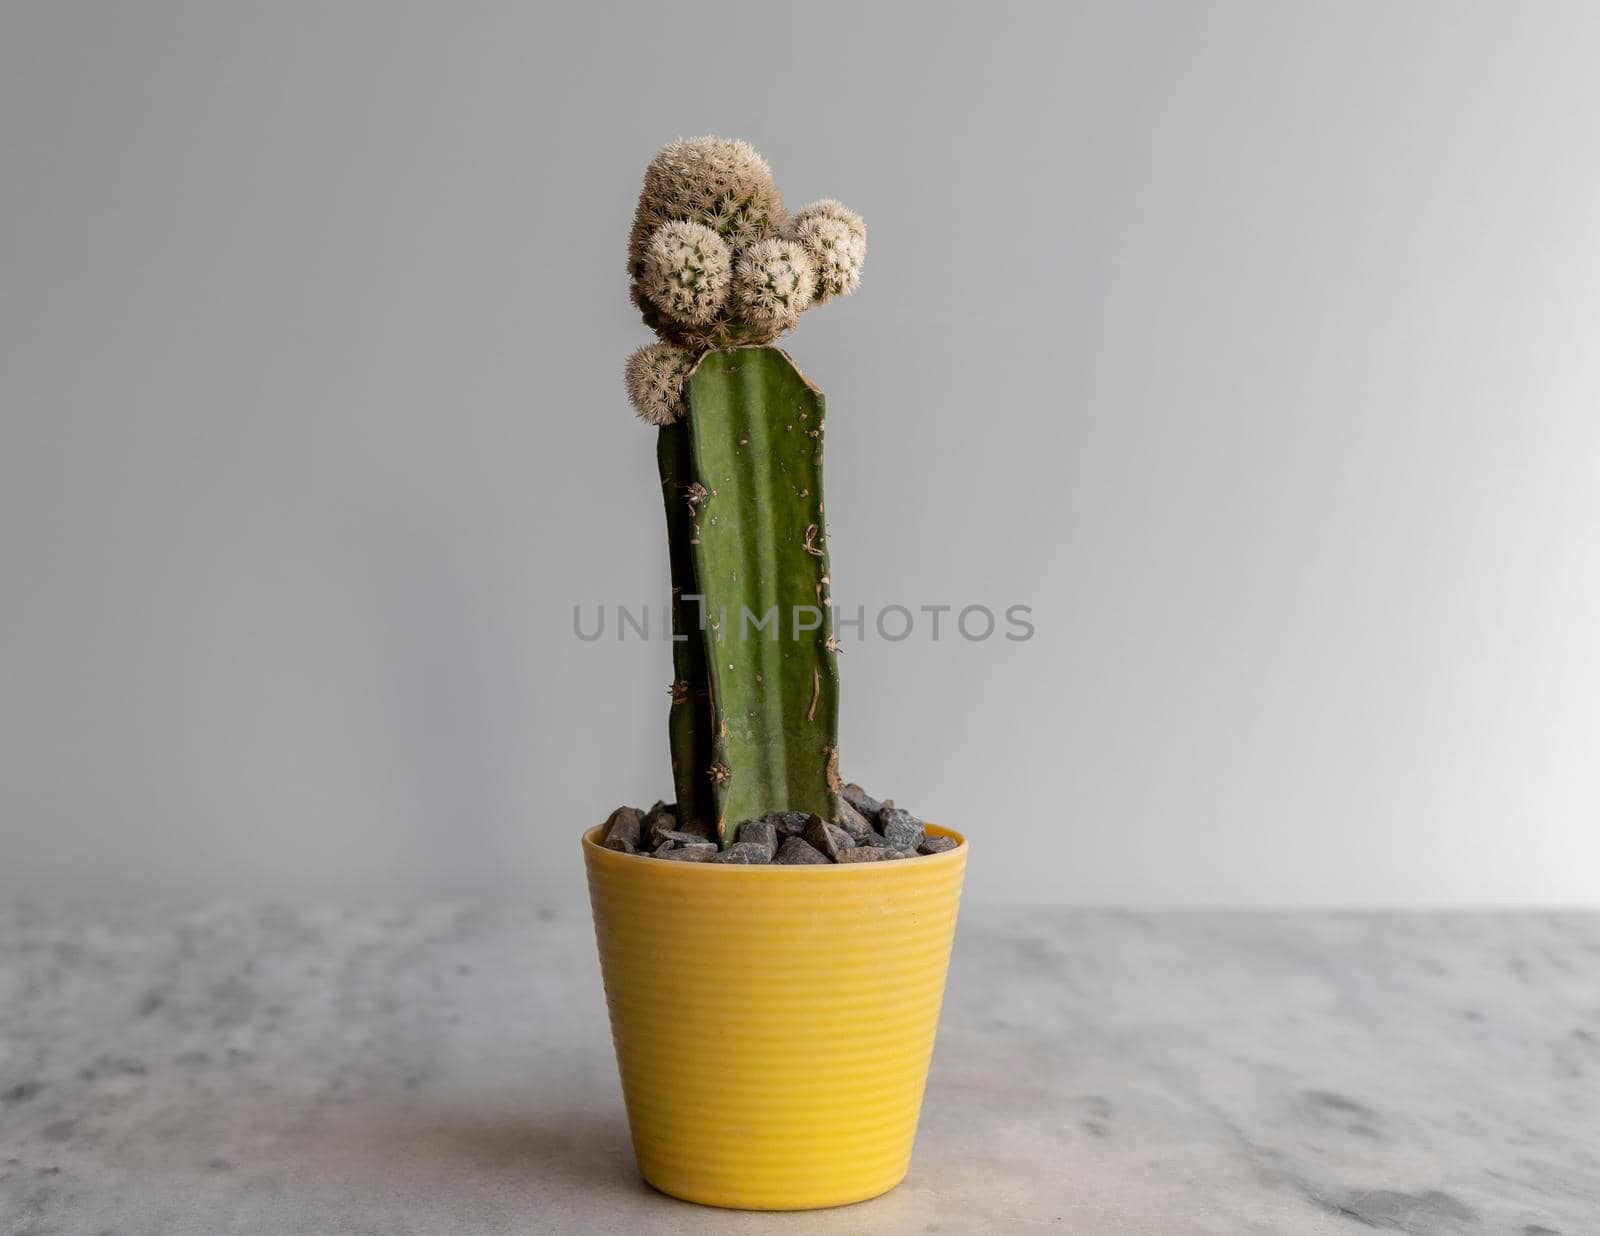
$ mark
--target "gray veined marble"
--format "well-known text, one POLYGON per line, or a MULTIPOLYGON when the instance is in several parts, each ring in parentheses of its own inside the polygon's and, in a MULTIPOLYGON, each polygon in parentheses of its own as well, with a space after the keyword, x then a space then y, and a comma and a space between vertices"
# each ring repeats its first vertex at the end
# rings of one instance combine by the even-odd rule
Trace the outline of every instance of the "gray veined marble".
POLYGON ((221 909, 176 919, 0 913, 0 1232, 8 1236, 492 1236, 499 1233, 895 1233, 1294 1234, 1378 1232, 1588 1236, 1600 1227, 1600 919, 1573 915, 1056 914, 963 923, 915 1160, 905 1185, 877 1202, 808 1216, 706 1211, 655 1195, 633 1173, 587 918, 440 910, 398 913, 288 913, 221 909))

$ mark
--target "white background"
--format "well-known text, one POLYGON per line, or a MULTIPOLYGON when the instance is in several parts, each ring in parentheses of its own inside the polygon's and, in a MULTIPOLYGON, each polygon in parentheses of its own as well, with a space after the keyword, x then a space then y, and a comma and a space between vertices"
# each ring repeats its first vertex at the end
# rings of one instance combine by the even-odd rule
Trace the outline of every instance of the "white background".
POLYGON ((728 5, 10 4, 0 19, 0 897, 584 898, 577 834, 619 802, 668 796, 665 645, 575 640, 572 606, 661 601, 667 568, 651 432, 629 418, 619 368, 646 335, 627 303, 622 253, 639 177, 658 144, 705 131, 749 138, 770 158, 791 204, 837 195, 867 216, 872 250, 858 295, 810 315, 786 346, 830 398, 827 494, 836 595, 843 605, 1032 605, 1033 641, 846 643, 843 685, 844 773, 974 838, 969 903, 1600 904, 1600 73, 1600 9, 1556 4, 728 5))

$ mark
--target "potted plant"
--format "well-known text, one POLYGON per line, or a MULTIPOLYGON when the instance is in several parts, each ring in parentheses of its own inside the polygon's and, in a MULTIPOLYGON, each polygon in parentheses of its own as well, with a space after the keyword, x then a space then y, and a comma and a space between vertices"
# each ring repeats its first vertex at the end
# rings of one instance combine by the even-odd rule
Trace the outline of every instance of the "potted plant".
POLYGON ((674 670, 668 720, 676 803, 618 810, 585 834, 583 848, 613 1035, 636 1157, 643 1176, 659 1190, 694 1202, 753 1209, 802 1209, 860 1201, 891 1189, 907 1170, 939 1014, 965 862, 964 840, 840 779, 838 675, 823 494, 824 397, 772 342, 795 327, 803 311, 855 290, 866 251, 861 218, 831 199, 788 214, 766 161, 745 142, 703 138, 668 144, 648 165, 629 242, 631 297, 659 339, 631 356, 625 371, 633 407, 654 427, 670 547, 674 670))

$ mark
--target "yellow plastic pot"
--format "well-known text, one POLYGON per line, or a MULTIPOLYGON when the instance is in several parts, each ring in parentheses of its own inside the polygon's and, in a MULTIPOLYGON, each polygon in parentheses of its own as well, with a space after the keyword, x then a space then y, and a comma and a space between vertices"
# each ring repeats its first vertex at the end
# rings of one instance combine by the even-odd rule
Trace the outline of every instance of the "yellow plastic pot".
POLYGON ((945 983, 968 847, 957 833, 930 825, 928 832, 962 841, 953 851, 912 860, 824 866, 747 866, 665 861, 605 850, 595 828, 583 840, 595 928, 623 1091, 638 1167, 649 1184, 677 1198, 715 1206, 767 1210, 820 1208, 861 1201, 889 1191, 904 1177, 909 1164, 945 983))

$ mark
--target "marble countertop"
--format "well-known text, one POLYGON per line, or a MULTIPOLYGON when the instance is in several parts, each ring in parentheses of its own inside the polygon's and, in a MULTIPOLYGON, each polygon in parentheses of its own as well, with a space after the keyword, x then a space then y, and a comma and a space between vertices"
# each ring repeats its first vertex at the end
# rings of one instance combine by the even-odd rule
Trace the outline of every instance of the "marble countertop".
POLYGON ((875 1202, 814 1214, 762 1215, 704 1210, 657 1195, 634 1174, 587 916, 438 908, 397 913, 223 909, 169 916, 0 911, 0 1232, 8 1236, 493 1236, 500 1233, 920 1233, 1269 1234, 1394 1232, 1580 1236, 1600 1231, 1600 916, 1043 913, 962 924, 916 1154, 906 1183, 875 1202))

